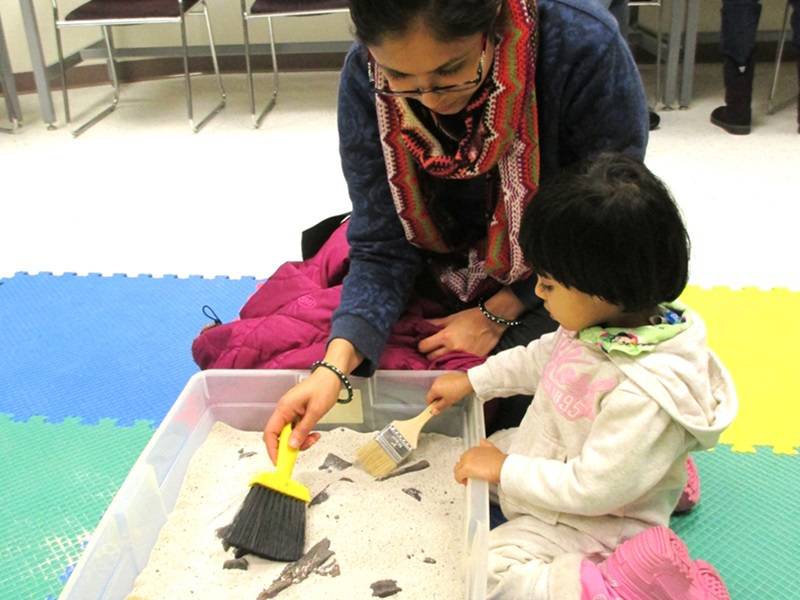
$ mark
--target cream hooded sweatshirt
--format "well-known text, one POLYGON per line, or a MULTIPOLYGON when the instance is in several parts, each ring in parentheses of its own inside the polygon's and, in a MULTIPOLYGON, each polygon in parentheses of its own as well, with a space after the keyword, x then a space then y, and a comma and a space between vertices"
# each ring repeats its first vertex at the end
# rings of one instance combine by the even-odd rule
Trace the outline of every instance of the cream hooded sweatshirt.
POLYGON ((697 314, 676 303, 668 307, 682 313, 684 322, 643 327, 631 330, 592 328, 577 333, 561 329, 527 345, 506 350, 467 372, 471 383, 481 401, 520 394, 536 395, 522 422, 500 446, 509 454, 503 466, 498 493, 503 513, 510 519, 527 513, 551 524, 562 523, 600 538, 612 546, 651 525, 666 525, 686 483, 685 459, 689 451, 713 447, 736 414, 737 400, 731 378, 722 364, 707 347, 705 326, 697 314))

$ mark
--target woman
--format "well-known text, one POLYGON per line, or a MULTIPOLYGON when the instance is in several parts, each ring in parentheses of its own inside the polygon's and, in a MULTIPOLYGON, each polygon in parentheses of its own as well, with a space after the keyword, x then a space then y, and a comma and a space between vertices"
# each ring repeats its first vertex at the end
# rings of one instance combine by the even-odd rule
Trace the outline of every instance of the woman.
POLYGON ((482 356, 528 342, 556 328, 533 293, 533 273, 524 261, 517 240, 522 211, 535 196, 539 183, 579 160, 606 150, 620 151, 643 160, 647 139, 648 121, 645 97, 637 68, 612 16, 591 0, 351 0, 351 14, 358 40, 346 57, 340 80, 338 115, 341 160, 353 207, 348 229, 350 266, 324 358, 310 376, 281 397, 263 435, 271 458, 275 460, 278 433, 287 422, 296 422, 290 445, 305 449, 319 436, 309 432, 334 404, 348 374, 369 375, 374 370, 390 331, 413 294, 433 298, 447 308, 447 316, 433 321, 442 329, 419 342, 418 350, 432 359, 457 350, 482 356))

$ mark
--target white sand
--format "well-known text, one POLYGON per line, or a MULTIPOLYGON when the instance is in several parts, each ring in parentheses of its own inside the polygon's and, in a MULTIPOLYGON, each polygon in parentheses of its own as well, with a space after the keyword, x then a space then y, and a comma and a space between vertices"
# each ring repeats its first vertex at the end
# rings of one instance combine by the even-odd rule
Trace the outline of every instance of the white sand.
MULTIPOLYGON (((280 592, 277 599, 334 600, 373 598, 370 584, 381 579, 394 579, 402 590, 392 598, 419 599, 461 599, 464 594, 465 491, 453 480, 452 469, 462 451, 462 440, 436 434, 422 434, 419 446, 405 465, 425 459, 431 463, 430 468, 378 482, 355 465, 344 470, 328 472, 319 469, 330 452, 354 464, 357 449, 375 436, 341 428, 325 433, 316 445, 299 455, 293 477, 308 487, 313 497, 327 485, 328 500, 307 509, 306 550, 327 536, 342 574, 334 577, 312 573, 307 579, 280 592), (401 491, 413 487, 421 493, 421 502, 401 491), (339 481, 345 476, 354 482, 339 481)), ((277 578, 287 564, 269 561, 248 554, 249 570, 223 570, 223 561, 233 558, 233 549, 225 552, 214 530, 230 523, 248 491, 247 482, 256 471, 272 469, 258 433, 240 431, 218 422, 192 459, 178 499, 151 554, 148 564, 138 577, 129 600, 155 600, 164 599, 253 600, 277 578), (239 449, 258 454, 239 459, 239 449)))

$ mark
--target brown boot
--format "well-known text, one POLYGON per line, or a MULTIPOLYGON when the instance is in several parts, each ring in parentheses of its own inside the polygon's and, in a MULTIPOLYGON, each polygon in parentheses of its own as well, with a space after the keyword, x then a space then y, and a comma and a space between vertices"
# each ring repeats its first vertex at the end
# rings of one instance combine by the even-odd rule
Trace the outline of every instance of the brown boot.
POLYGON ((714 109, 711 114, 711 122, 732 134, 739 135, 749 134, 751 130, 751 106, 754 68, 754 61, 752 55, 744 66, 737 66, 731 58, 725 57, 724 67, 725 105, 714 109))

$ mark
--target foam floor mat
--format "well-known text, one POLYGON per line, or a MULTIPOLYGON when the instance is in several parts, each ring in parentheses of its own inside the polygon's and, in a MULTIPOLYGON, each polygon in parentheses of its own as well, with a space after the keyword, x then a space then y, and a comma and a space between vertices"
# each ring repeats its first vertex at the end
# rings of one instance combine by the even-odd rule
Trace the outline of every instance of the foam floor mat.
MULTIPOLYGON (((258 283, 252 279, 49 275, 20 274, 0 281, 0 447, 0 598, 44 600, 57 597, 98 521, 153 432, 195 370, 190 353, 191 340, 208 321, 200 312, 204 303, 212 306, 224 321, 232 320, 258 283)), ((800 331, 791 316, 800 312, 800 294, 795 292, 689 288, 683 298, 702 314, 708 326, 710 343, 732 372, 741 402, 740 416, 722 440, 728 445, 697 455, 704 493, 700 506, 687 516, 674 518, 672 524, 696 556, 712 562, 722 572, 734 599, 793 599, 798 597, 794 580, 800 546, 800 454, 799 384, 794 372, 792 342, 800 331)))

